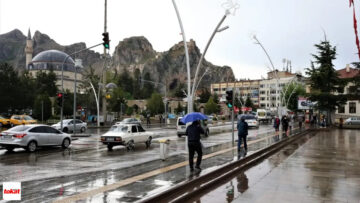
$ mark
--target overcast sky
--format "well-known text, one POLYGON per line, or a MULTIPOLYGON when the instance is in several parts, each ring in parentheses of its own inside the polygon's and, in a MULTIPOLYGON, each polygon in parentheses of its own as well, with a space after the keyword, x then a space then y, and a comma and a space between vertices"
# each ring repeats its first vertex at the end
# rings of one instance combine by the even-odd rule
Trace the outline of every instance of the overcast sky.
MULTIPOLYGON (((335 63, 336 69, 344 68, 346 64, 359 60, 356 56, 356 49, 352 17, 352 9, 349 9, 349 0, 239 0, 239 8, 234 16, 230 15, 223 24, 231 27, 216 35, 209 49, 205 58, 216 65, 228 65, 233 68, 236 78, 246 78, 257 79, 266 75, 269 63, 264 53, 259 46, 255 44, 251 36, 255 34, 268 51, 276 67, 281 69, 283 65, 282 61, 283 57, 292 61, 293 70, 302 71, 310 65, 311 53, 317 53, 313 45, 324 39, 324 30, 332 45, 337 46, 338 54, 335 63)), ((18 27, 26 35, 29 26, 33 35, 36 29, 48 35, 63 46, 78 42, 84 42, 90 46, 101 42, 104 25, 104 0, 0 0, 0 34, 6 33, 18 27)), ((145 36, 150 42, 156 51, 165 51, 182 40, 176 15, 171 0, 108 0, 108 29, 111 41, 111 54, 120 40, 133 36, 145 36)), ((188 40, 194 39, 202 52, 212 32, 224 13, 224 8, 220 5, 227 0, 176 0, 182 17, 186 35, 188 40)), ((359 16, 360 21, 360 9, 357 9, 359 16)), ((102 47, 95 50, 100 52, 102 47)))

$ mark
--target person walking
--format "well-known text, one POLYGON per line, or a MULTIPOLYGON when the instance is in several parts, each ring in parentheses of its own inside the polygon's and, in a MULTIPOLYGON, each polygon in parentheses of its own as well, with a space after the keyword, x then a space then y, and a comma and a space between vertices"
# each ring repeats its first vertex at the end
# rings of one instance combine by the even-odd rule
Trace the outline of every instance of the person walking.
POLYGON ((298 117, 299 126, 299 130, 301 130, 302 129, 303 117, 301 116, 298 117))
POLYGON ((241 145, 242 139, 244 143, 245 155, 247 151, 247 141, 246 141, 248 133, 248 125, 245 121, 244 117, 241 117, 240 119, 240 123, 239 121, 237 125, 238 135, 238 152, 240 152, 241 146, 241 145))
POLYGON ((288 126, 289 128, 289 123, 288 119, 286 115, 284 115, 281 120, 282 128, 284 137, 285 136, 287 136, 288 126))
POLYGON ((290 135, 292 132, 292 130, 294 126, 294 116, 295 115, 291 114, 289 120, 289 125, 290 135))
POLYGON ((147 127, 150 128, 150 123, 151 125, 150 120, 150 113, 147 113, 147 118, 146 116, 147 122, 147 127))
POLYGON ((160 126, 161 128, 163 118, 162 117, 161 113, 159 116, 159 120, 160 126))
POLYGON ((278 133, 279 132, 280 120, 278 116, 276 116, 275 120, 274 118, 274 123, 273 127, 275 128, 276 133, 278 133))
POLYGON ((204 134, 205 133, 203 129, 200 125, 200 121, 196 120, 191 125, 187 127, 186 132, 187 137, 188 135, 188 139, 189 159, 189 165, 191 173, 193 170, 194 172, 193 161, 193 160, 195 152, 197 153, 197 159, 195 168, 199 170, 201 170, 200 165, 201 165, 202 157, 202 145, 200 141, 200 134, 204 134))

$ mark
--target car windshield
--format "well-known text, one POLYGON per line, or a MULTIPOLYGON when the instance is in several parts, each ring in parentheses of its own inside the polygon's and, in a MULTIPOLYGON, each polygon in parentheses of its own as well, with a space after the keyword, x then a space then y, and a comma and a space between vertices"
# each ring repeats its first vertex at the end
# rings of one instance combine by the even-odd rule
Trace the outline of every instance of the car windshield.
POLYGON ((109 131, 114 132, 127 132, 128 127, 123 125, 115 125, 111 127, 109 131))
POLYGON ((28 116, 24 116, 24 120, 34 120, 32 117, 28 116))
POLYGON ((265 112, 258 112, 258 116, 265 116, 265 112))
POLYGON ((21 132, 25 131, 30 128, 30 126, 20 125, 15 127, 14 127, 8 130, 9 131, 17 132, 21 132))
POLYGON ((0 116, 0 119, 6 119, 4 117, 0 116))
POLYGON ((182 118, 179 118, 178 123, 178 125, 184 125, 186 124, 181 121, 182 118))

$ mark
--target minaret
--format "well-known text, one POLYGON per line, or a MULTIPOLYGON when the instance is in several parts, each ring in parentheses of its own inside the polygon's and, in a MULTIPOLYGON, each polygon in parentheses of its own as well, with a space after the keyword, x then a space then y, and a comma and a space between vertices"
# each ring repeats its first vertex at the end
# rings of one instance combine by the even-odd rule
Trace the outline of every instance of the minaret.
POLYGON ((28 64, 32 61, 33 47, 33 42, 31 38, 30 27, 28 31, 28 35, 27 37, 25 50, 26 58, 26 64, 25 69, 28 69, 28 64))

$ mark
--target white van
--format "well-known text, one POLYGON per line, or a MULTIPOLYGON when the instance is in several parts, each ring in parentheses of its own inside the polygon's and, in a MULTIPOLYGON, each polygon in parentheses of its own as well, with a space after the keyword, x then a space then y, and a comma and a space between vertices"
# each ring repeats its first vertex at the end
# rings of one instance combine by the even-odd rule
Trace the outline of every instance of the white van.
POLYGON ((258 122, 267 122, 267 123, 271 122, 272 118, 271 112, 267 110, 263 109, 257 109, 256 117, 257 117, 258 122))
MULTIPOLYGON (((181 135, 186 135, 186 131, 187 125, 182 122, 181 123, 181 119, 184 117, 178 117, 177 119, 176 126, 178 138, 179 137, 183 136, 181 135)), ((204 130, 205 132, 204 136, 207 137, 209 136, 209 129, 207 125, 207 121, 200 121, 201 126, 204 130)))

